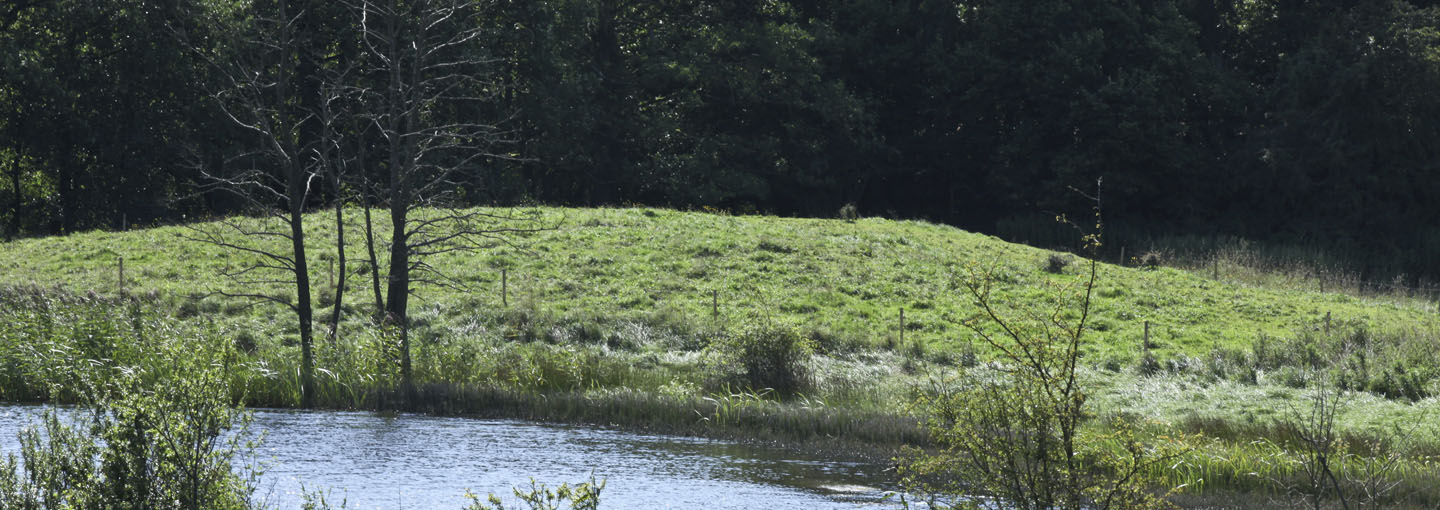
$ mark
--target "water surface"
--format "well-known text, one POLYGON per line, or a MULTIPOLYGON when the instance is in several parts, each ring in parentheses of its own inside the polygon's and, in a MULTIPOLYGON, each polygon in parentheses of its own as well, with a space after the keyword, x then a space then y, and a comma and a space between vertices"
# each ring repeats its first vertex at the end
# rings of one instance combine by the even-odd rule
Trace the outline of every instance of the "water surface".
MULTIPOLYGON (((510 502, 510 487, 529 486, 531 478, 551 485, 588 480, 591 475, 607 482, 601 498, 603 508, 704 508, 709 510, 763 508, 851 509, 895 507, 880 499, 889 478, 879 465, 832 461, 785 450, 706 439, 639 434, 587 427, 556 425, 509 420, 483 420, 412 415, 386 416, 361 412, 255 410, 253 429, 267 434, 257 455, 266 467, 257 496, 281 508, 298 508, 301 487, 330 489, 332 502, 344 499, 352 509, 463 508, 466 488, 481 496, 493 492, 510 502)), ((0 452, 17 452, 16 432, 35 420, 42 408, 31 406, 0 406, 0 452)))

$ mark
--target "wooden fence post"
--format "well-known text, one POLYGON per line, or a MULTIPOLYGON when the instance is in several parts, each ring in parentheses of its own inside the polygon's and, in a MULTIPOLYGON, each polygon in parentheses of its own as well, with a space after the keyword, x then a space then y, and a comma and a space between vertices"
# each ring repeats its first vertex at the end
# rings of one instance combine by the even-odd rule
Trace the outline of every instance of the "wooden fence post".
POLYGON ((899 309, 899 341, 900 345, 904 346, 905 322, 904 315, 904 311, 903 307, 899 309))
POLYGON ((118 257, 118 282, 119 292, 122 296, 125 292, 124 260, 122 255, 122 257, 118 257))
POLYGON ((712 290, 712 316, 716 321, 719 317, 718 310, 718 290, 712 290))
POLYGON ((1142 343, 1142 348, 1147 354, 1151 345, 1150 340, 1150 321, 1146 320, 1144 323, 1144 329, 1142 343))
POLYGON ((502 269, 502 306, 508 307, 508 269, 502 269))

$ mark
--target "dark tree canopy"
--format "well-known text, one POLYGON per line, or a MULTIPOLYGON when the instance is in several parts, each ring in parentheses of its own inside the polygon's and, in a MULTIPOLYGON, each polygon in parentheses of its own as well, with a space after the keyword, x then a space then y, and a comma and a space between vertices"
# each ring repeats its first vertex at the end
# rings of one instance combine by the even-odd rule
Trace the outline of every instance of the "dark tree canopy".
MULTIPOLYGON (((482 108, 440 108, 428 113, 438 122, 494 121, 513 143, 497 154, 467 160, 453 181, 454 195, 472 203, 643 204, 827 216, 851 202, 863 213, 927 219, 1024 238, 1056 211, 1075 210, 1078 198, 1067 191, 1104 175, 1113 244, 1154 235, 1235 235, 1258 241, 1309 245, 1351 253, 1371 273, 1440 277, 1440 142, 1440 3, 1428 1, 1278 0, 1039 1, 835 0, 730 1, 530 0, 488 3, 478 17, 496 96, 482 108)), ((246 21, 268 7, 265 1, 20 0, 0 8, 0 225, 10 235, 40 235, 233 213, 238 204, 193 191, 201 168, 220 168, 244 139, 226 123, 206 91, 216 89, 218 74, 204 62, 243 50, 246 21)), ((365 62, 359 30, 341 2, 299 2, 308 47, 297 63, 301 78, 365 62)), ((378 134, 358 131, 351 137, 376 155, 360 172, 379 183, 389 173, 378 134)), ((316 194, 314 206, 335 200, 336 191, 316 194)))

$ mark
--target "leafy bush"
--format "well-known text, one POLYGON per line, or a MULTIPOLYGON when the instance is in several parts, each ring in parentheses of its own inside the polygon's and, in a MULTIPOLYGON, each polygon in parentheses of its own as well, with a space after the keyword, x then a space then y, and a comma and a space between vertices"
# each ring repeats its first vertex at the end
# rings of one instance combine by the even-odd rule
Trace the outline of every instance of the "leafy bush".
POLYGON ((1135 264, 1143 268, 1150 270, 1157 269, 1166 263, 1167 258, 1165 253, 1158 251, 1147 251, 1134 259, 1135 264))
MULTIPOLYGON (((513 489, 514 496, 524 505, 524 510, 595 510, 599 508, 600 495, 605 485, 605 481, 596 482, 593 476, 590 480, 576 485, 562 484, 557 488, 551 489, 532 479, 530 491, 523 491, 517 487, 513 489)), ((503 501, 493 494, 488 495, 487 502, 481 502, 479 497, 467 491, 466 497, 472 502, 465 510, 506 510, 503 501)))
POLYGON ((741 327, 739 331, 723 334, 710 344, 710 350, 717 356, 721 370, 721 383, 726 384, 734 383, 755 390, 769 388, 782 393, 792 393, 807 387, 808 377, 806 362, 813 351, 812 342, 797 328, 750 322, 741 327))
POLYGON ((1361 324, 1342 321, 1330 335, 1314 331, 1302 331, 1293 336, 1281 339, 1261 335, 1252 345, 1252 359, 1249 367, 1237 367, 1240 371, 1268 372, 1270 381, 1297 388, 1308 386, 1309 382, 1299 375, 1304 371, 1321 372, 1333 375, 1336 384, 1341 390, 1366 391, 1388 398, 1416 401, 1432 396, 1434 389, 1440 382, 1440 371, 1433 367, 1433 352, 1440 347, 1440 338, 1433 332, 1402 331, 1398 333, 1378 335, 1368 330, 1361 324))
POLYGON ((1045 271, 1054 274, 1059 274, 1063 273, 1064 269, 1071 264, 1073 260, 1072 257, 1057 253, 1051 253, 1046 260, 1045 271))
POLYGON ((40 426, 21 432, 19 460, 13 454, 0 464, 0 508, 23 510, 86 508, 120 508, 236 510, 253 507, 251 499, 257 474, 251 467, 235 467, 235 461, 254 445, 246 441, 248 416, 229 405, 227 388, 217 370, 203 370, 187 378, 149 388, 140 386, 135 378, 119 382, 92 401, 84 418, 69 423, 53 410, 46 413, 40 426))

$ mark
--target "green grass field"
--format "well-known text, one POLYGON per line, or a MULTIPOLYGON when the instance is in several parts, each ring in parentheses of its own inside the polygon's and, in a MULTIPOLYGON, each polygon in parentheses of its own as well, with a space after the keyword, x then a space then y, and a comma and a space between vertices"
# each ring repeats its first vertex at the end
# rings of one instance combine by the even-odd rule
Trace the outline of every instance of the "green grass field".
MULTIPOLYGON (((862 219, 854 221, 743 216, 651 209, 538 209, 534 233, 516 234, 429 260, 451 283, 419 288, 413 301, 416 378, 433 396, 429 409, 439 412, 492 414, 634 425, 669 431, 798 440, 838 436, 874 445, 923 442, 906 411, 910 396, 988 358, 987 349, 959 322, 977 311, 958 281, 976 266, 996 280, 994 301, 1013 311, 1045 309, 1083 283, 1085 261, 1079 257, 1057 274, 1046 270, 1052 252, 925 222, 862 219), (797 331, 811 348, 804 389, 784 398, 740 390, 727 375, 715 338, 756 323, 797 331)), ((1275 468, 1276 479, 1294 475, 1281 423, 1298 412, 1310 384, 1307 368, 1339 359, 1342 384, 1354 391, 1336 421, 1347 435, 1381 441, 1386 451, 1403 451, 1410 470, 1396 475, 1419 487, 1434 479, 1433 456, 1440 453, 1440 435, 1428 425, 1440 412, 1440 341, 1435 304, 1415 298, 1324 293, 1275 284, 1234 267, 1221 273, 1100 265, 1084 362, 1093 413, 1144 417, 1163 429, 1205 433, 1209 438, 1189 467, 1166 476, 1200 489, 1249 489, 1266 483, 1235 474, 1275 468)), ((0 285, 7 286, 0 337, 10 376, 0 388, 4 401, 58 397, 43 367, 58 358, 33 345, 38 336, 58 349, 78 338, 109 338, 105 354, 142 363, 146 348, 121 349, 130 337, 165 338, 176 358, 231 365, 236 394, 259 406, 296 404, 294 319, 282 307, 214 296, 242 288, 218 275, 250 262, 242 254, 193 240, 200 225, 14 241, 0 246, 0 285), (126 299, 119 299, 119 259, 123 257, 126 299)), ((373 302, 358 211, 349 210, 346 308, 338 342, 317 345, 323 404, 335 407, 384 407, 396 371, 389 337, 368 324, 373 302)), ((307 217, 315 295, 326 306, 339 273, 334 267, 333 212, 307 217)), ((243 286, 245 291, 286 296, 294 291, 276 284, 243 286)), ((1440 490, 1431 488, 1420 501, 1440 501, 1440 490)))
MULTIPOLYGON (((722 321, 757 314, 800 324, 826 338, 847 345, 880 345, 899 336, 898 310, 906 310, 905 339, 941 352, 957 352, 969 345, 968 334, 952 321, 972 313, 968 298, 953 285, 967 261, 992 266, 1002 282, 1000 302, 1036 306, 1052 296, 1039 284, 1079 280, 1075 265, 1059 276, 1043 271, 1049 252, 924 222, 866 219, 855 221, 730 216, 651 209, 543 209, 538 225, 556 228, 492 243, 475 252, 441 255, 432 264, 468 289, 429 287, 418 291, 419 306, 449 319, 501 312, 501 269, 508 271, 511 304, 551 315, 596 318, 616 324, 670 313, 686 323, 711 321, 712 291, 718 291, 722 321)), ((1153 352, 1160 358, 1205 356, 1216 348, 1247 348, 1258 335, 1281 337, 1320 327, 1327 312, 1335 323, 1363 324, 1378 331, 1432 325, 1437 312, 1432 304, 1240 285, 1166 268, 1152 270, 1102 265, 1095 309, 1093 359, 1135 360, 1139 355, 1144 320, 1152 323, 1153 352)), ((242 255, 194 241, 184 226, 128 232, 91 232, 62 237, 24 240, 0 245, 0 279, 10 284, 32 284, 108 294, 117 291, 117 259, 125 258, 127 289, 133 294, 156 292, 172 301, 234 286, 216 278, 222 268, 243 265, 242 255)), ((324 287, 333 277, 333 216, 318 213, 308 219, 313 279, 324 287)), ((357 212, 349 211, 350 301, 369 302, 357 212)), ((202 306, 219 307, 234 317, 235 303, 215 300, 202 306)), ((265 316, 274 311, 261 308, 254 315, 265 316)))

